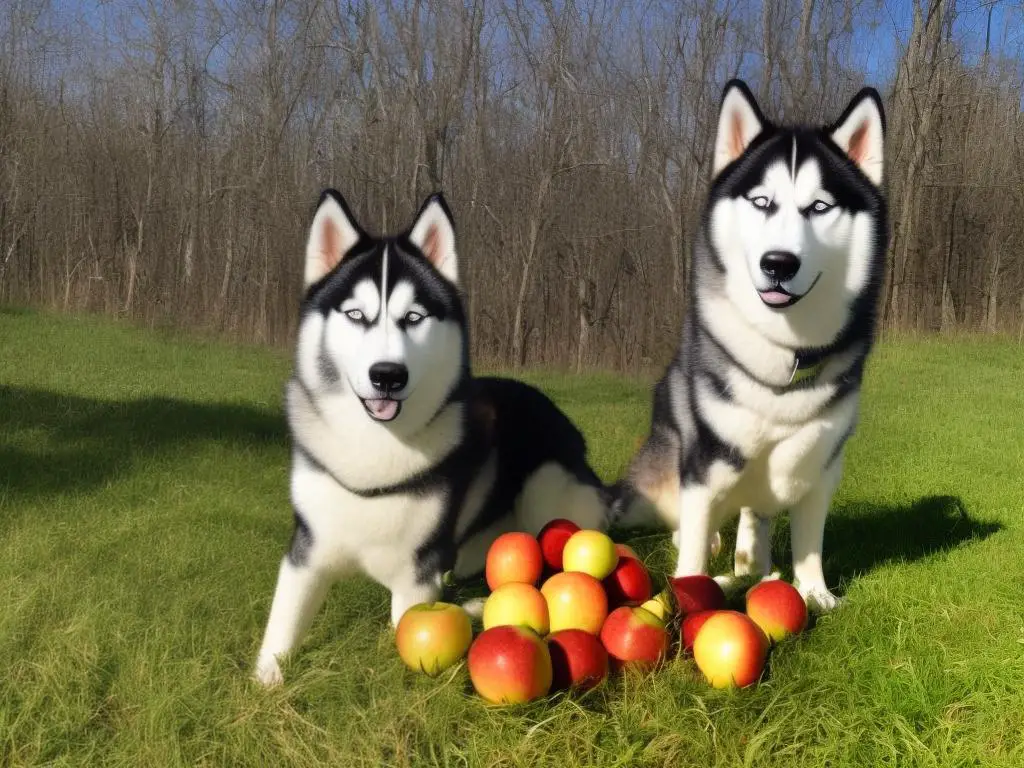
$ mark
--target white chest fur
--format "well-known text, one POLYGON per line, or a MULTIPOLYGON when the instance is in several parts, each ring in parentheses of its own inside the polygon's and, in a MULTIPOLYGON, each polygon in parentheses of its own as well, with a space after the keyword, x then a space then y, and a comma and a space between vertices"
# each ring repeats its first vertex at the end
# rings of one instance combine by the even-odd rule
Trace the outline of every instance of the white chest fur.
POLYGON ((709 468, 707 486, 717 506, 730 512, 747 505, 768 516, 796 503, 819 481, 837 447, 850 430, 856 418, 859 397, 856 390, 833 403, 840 376, 851 367, 861 349, 857 346, 827 359, 816 377, 820 383, 784 389, 793 371, 794 352, 767 341, 739 315, 723 297, 710 297, 701 305, 702 315, 720 344, 727 340, 730 352, 742 367, 731 367, 723 377, 728 396, 716 392, 709 381, 697 379, 697 400, 703 418, 723 441, 738 450, 746 462, 739 472, 724 462, 716 462, 709 468))
POLYGON ((722 461, 709 467, 708 485, 717 506, 729 512, 748 505, 763 515, 771 515, 798 502, 820 478, 840 442, 848 432, 856 417, 858 398, 856 390, 833 404, 828 404, 836 389, 834 383, 777 394, 755 384, 735 370, 729 378, 735 400, 725 400, 703 387, 699 393, 698 402, 703 416, 722 439, 739 450, 746 461, 739 473, 722 461))
POLYGON ((338 573, 358 568, 382 584, 391 585, 397 580, 404 579, 418 549, 435 529, 444 511, 444 498, 439 494, 418 495, 402 493, 365 497, 348 491, 326 474, 310 469, 300 458, 292 475, 291 490, 293 503, 311 530, 313 543, 310 553, 312 567, 338 573))
POLYGON ((435 416, 429 429, 424 429, 411 436, 401 436, 368 418, 358 400, 345 393, 320 394, 314 407, 298 382, 292 380, 287 389, 290 424, 297 438, 316 459, 349 488, 363 490, 392 486, 433 467, 457 445, 462 436, 463 406, 461 402, 452 402, 435 416))

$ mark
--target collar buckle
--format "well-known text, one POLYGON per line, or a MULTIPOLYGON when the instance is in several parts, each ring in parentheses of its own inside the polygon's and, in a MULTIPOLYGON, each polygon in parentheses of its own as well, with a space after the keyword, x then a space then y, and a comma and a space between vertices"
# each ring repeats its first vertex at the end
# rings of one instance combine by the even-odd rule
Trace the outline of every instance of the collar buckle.
POLYGON ((798 353, 794 357, 793 367, 790 377, 787 387, 811 381, 819 375, 825 364, 825 358, 802 358, 798 353))

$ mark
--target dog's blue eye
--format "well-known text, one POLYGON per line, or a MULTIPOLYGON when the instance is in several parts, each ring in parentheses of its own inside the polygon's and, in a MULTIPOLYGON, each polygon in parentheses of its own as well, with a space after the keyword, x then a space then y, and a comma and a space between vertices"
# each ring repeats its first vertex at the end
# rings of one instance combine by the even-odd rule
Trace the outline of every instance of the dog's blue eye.
POLYGON ((811 211, 819 214, 824 213, 830 210, 834 206, 821 200, 816 200, 810 207, 811 211))
POLYGON ((762 195, 750 199, 750 202, 757 208, 763 210, 767 209, 770 205, 770 201, 767 197, 762 195))
POLYGON ((404 322, 409 325, 416 325, 424 319, 424 315, 417 312, 408 312, 404 318, 404 322))
POLYGON ((356 322, 360 322, 364 319, 364 315, 361 310, 353 309, 354 310, 349 310, 344 313, 349 319, 356 322))

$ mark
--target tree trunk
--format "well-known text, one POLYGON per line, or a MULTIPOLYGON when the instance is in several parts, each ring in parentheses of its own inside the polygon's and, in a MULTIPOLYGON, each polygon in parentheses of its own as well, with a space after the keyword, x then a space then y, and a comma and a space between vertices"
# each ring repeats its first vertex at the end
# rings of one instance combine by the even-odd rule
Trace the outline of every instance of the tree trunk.
POLYGON ((998 329, 998 293, 1000 274, 1001 248, 995 245, 989 273, 988 286, 988 293, 986 313, 986 322, 987 330, 991 333, 995 333, 998 329))
POLYGON ((919 200, 918 189, 936 102, 941 96, 935 92, 934 85, 940 61, 941 21, 944 16, 947 0, 929 0, 927 14, 923 13, 919 4, 915 4, 913 33, 898 77, 897 90, 902 92, 911 144, 910 158, 902 183, 902 193, 899 213, 901 226, 897 244, 894 250, 889 302, 886 312, 890 323, 899 323, 902 291, 907 275, 907 267, 915 230, 919 200))
MULTIPOLYGON (((525 363, 524 331, 523 324, 524 309, 533 257, 535 235, 531 235, 531 239, 527 254, 523 259, 513 321, 513 331, 511 355, 511 362, 516 369, 521 368, 525 363)), ((536 231, 536 225, 531 223, 531 232, 536 231)))
POLYGON ((529 225, 529 230, 525 253, 522 262, 522 266, 514 313, 511 358, 512 365, 517 369, 525 366, 525 335, 523 325, 523 319, 531 269, 536 253, 537 243, 541 228, 541 221, 547 191, 551 183, 551 176, 548 176, 539 184, 529 225))
POLYGON ((815 0, 804 0, 802 4, 801 15, 797 43, 797 56, 800 68, 798 82, 799 86, 794 93, 801 108, 807 109, 806 99, 809 93, 812 79, 812 68, 810 50, 810 32, 814 12, 815 0))
POLYGON ((956 210, 959 198, 954 198, 951 207, 949 222, 949 233, 948 244, 943 262, 943 267, 941 283, 940 312, 939 331, 946 332, 956 325, 956 313, 949 280, 952 264, 955 232, 956 210))
POLYGON ((582 372, 585 359, 587 352, 589 340, 590 325, 587 315, 587 282, 580 268, 577 277, 578 320, 579 326, 576 361, 575 369, 578 374, 582 372))
POLYGON ((769 102, 771 83, 774 70, 773 16, 771 10, 775 5, 770 2, 764 2, 762 13, 762 46, 763 64, 762 75, 758 98, 762 109, 767 108, 769 102))
POLYGON ((222 328, 227 315, 228 296, 234 261, 234 225, 235 219, 234 214, 233 195, 229 192, 227 196, 226 238, 225 258, 218 300, 218 307, 222 328))

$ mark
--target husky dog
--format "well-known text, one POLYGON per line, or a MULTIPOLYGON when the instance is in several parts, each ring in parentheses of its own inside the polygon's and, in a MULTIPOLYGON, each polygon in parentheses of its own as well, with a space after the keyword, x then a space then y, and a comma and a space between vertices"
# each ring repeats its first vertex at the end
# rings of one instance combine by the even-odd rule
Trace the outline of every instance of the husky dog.
POLYGON ((255 673, 268 686, 283 680, 278 661, 301 641, 332 583, 344 574, 363 572, 390 590, 392 625, 412 605, 439 597, 444 575, 451 570, 457 579, 482 571, 489 544, 503 531, 523 530, 536 534, 547 521, 563 516, 586 528, 606 527, 606 490, 587 463, 585 440, 565 415, 540 391, 512 380, 471 376, 466 319, 459 288, 454 224, 442 195, 428 197, 407 232, 378 239, 361 230, 339 192, 323 192, 308 235, 305 262, 305 287, 294 372, 286 387, 286 409, 293 446, 291 492, 295 522, 290 546, 282 561, 255 673))
POLYGON ((718 528, 738 513, 740 517, 734 560, 734 575, 769 577, 771 519, 784 509, 790 512, 795 583, 811 607, 822 612, 834 608, 838 599, 827 589, 822 568, 823 531, 831 500, 841 477, 844 446, 856 426, 861 378, 873 343, 888 234, 887 209, 883 187, 884 112, 878 93, 869 87, 860 91, 835 123, 827 127, 773 125, 763 116, 746 84, 734 79, 724 88, 714 148, 711 189, 694 244, 681 346, 654 390, 650 432, 616 489, 613 518, 619 525, 659 524, 677 528, 677 576, 706 573, 709 555, 720 542, 718 528))

